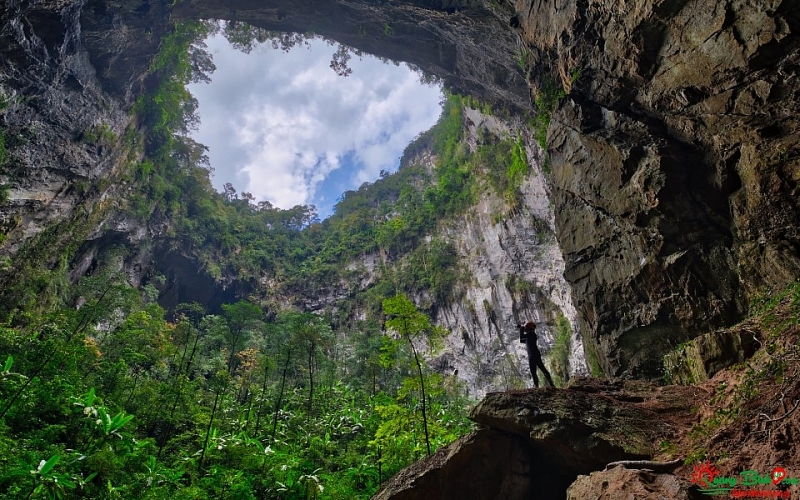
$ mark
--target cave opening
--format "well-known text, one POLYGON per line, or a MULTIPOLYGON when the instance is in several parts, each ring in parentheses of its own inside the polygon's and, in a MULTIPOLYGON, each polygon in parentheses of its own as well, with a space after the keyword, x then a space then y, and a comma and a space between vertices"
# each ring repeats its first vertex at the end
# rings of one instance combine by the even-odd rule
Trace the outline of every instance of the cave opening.
POLYGON ((214 27, 199 47, 211 56, 215 70, 209 74, 210 80, 191 84, 188 88, 198 101, 199 124, 192 138, 207 147, 214 187, 227 196, 240 196, 256 203, 265 201, 286 210, 299 205, 313 205, 321 219, 330 216, 342 194, 397 170, 403 150, 420 134, 432 127, 440 115, 443 101, 442 84, 410 64, 394 62, 315 35, 269 31, 238 22, 210 22, 214 27))

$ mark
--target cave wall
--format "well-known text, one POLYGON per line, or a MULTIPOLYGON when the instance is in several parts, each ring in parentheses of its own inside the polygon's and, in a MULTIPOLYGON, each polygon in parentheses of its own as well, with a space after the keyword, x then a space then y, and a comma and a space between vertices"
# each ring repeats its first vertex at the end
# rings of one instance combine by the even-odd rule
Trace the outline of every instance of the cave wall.
POLYGON ((511 6, 504 2, 487 3, 480 0, 418 0, 395 2, 320 0, 300 5, 290 0, 238 0, 221 2, 216 0, 185 0, 178 2, 159 0, 88 0, 81 12, 82 30, 89 35, 85 40, 92 62, 108 92, 129 99, 145 84, 142 70, 156 49, 169 20, 213 19, 244 22, 253 26, 276 32, 313 33, 364 52, 394 61, 413 64, 459 93, 475 95, 487 102, 517 110, 531 110, 528 84, 516 59, 518 34, 508 29, 508 19, 514 14, 511 6))
MULTIPOLYGON (((111 223, 117 201, 126 195, 124 180, 118 178, 133 150, 120 141, 88 141, 86 132, 104 124, 118 139, 131 124, 127 111, 147 83, 147 67, 171 18, 228 18, 279 31, 312 31, 367 52, 416 65, 455 89, 518 112, 534 109, 533 100, 553 82, 571 91, 554 115, 548 131, 550 177, 555 229, 588 353, 611 375, 659 377, 661 354, 675 344, 742 317, 749 297, 766 287, 781 287, 800 275, 797 126, 799 13, 791 1, 637 0, 621 3, 601 1, 522 0, 494 2, 425 0, 384 2, 318 0, 299 6, 294 2, 185 0, 174 5, 148 0, 12 1, 1 14, 0 90, 12 103, 0 115, 11 153, 0 179, 9 189, 9 200, 0 211, 4 234, 3 256, 13 257, 28 240, 56 224, 82 219, 81 234, 95 238, 111 223), (523 53, 528 61, 524 74, 516 59, 523 53)), ((156 236, 164 226, 152 223, 146 230, 156 236)))
POLYGON ((479 96, 488 102, 520 110, 531 108, 527 83, 515 59, 516 34, 507 28, 508 9, 488 8, 488 3, 480 0, 418 0, 394 2, 343 1, 339 0, 317 1, 301 6, 290 0, 240 0, 221 2, 213 0, 186 0, 175 5, 174 13, 177 18, 235 20, 272 31, 307 33, 311 32, 368 53, 395 61, 408 62, 441 79, 445 85, 460 93, 479 96))
POLYGON ((559 238, 566 261, 566 269, 590 350, 596 350, 607 374, 657 377, 662 353, 682 341, 742 317, 750 297, 765 287, 781 288, 800 276, 797 123, 798 70, 798 11, 790 1, 669 1, 581 2, 565 7, 556 2, 517 2, 525 34, 538 61, 538 82, 580 70, 569 95, 555 115, 548 134, 559 238))
POLYGON ((7 193, 7 201, 0 206, 0 229, 3 233, 2 256, 13 256, 32 238, 57 224, 83 219, 87 222, 72 230, 86 236, 114 205, 113 200, 121 195, 125 188, 115 182, 125 167, 130 150, 116 141, 130 124, 130 118, 122 103, 110 95, 100 83, 84 42, 86 34, 81 29, 81 5, 75 1, 33 2, 10 1, 0 13, 0 103, 0 122, 5 138, 6 158, 0 170, 0 181, 7 193), (106 139, 97 136, 101 126, 106 132, 106 139))

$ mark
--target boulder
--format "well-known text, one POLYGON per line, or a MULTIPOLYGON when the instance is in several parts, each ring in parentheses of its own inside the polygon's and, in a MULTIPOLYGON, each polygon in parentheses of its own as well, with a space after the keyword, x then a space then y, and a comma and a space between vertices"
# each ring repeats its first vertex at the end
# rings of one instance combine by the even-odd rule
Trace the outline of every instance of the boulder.
MULTIPOLYGON (((689 409, 696 398, 694 388, 678 386, 659 387, 647 382, 577 378, 565 389, 543 389, 489 394, 472 410, 470 418, 484 427, 458 440, 429 457, 403 470, 387 482, 374 498, 382 500, 447 499, 479 498, 484 499, 564 499, 567 488, 579 477, 601 469, 613 461, 653 457, 661 440, 675 439, 676 434, 691 425, 693 417, 689 409)), ((659 491, 678 491, 673 486, 679 482, 665 479, 657 479, 659 491)), ((650 476, 643 475, 644 485, 650 476)))
POLYGON ((721 330, 704 335, 683 344, 664 357, 664 366, 667 378, 672 383, 688 385, 704 382, 722 369, 737 363, 741 363, 754 354, 756 347, 756 341, 753 334, 744 330, 721 330))
POLYGON ((659 473, 645 469, 630 469, 618 466, 609 469, 581 476, 567 489, 567 500, 675 500, 699 500, 705 497, 689 481, 673 474, 659 473))
POLYGON ((570 482, 563 480, 552 481, 552 474, 558 472, 553 469, 552 464, 537 458, 534 448, 528 443, 513 435, 493 429, 481 429, 461 438, 427 458, 408 467, 392 478, 372 499, 379 500, 422 500, 434 498, 443 500, 473 498, 501 500, 519 498, 534 498, 536 494, 556 495, 558 491, 563 492, 570 482))
POLYGON ((566 390, 553 390, 549 389, 489 394, 472 410, 470 418, 478 423, 519 436, 565 468, 578 473, 601 469, 608 463, 619 460, 648 458, 657 452, 657 443, 669 438, 674 429, 664 423, 691 418, 689 409, 694 390, 690 388, 672 387, 658 387, 646 382, 624 381, 606 381, 588 378, 574 378, 566 390))

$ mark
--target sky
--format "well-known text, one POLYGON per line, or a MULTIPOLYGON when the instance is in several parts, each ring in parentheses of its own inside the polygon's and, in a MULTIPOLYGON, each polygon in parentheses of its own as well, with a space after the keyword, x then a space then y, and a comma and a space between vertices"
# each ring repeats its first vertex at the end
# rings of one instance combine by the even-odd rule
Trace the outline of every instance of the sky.
POLYGON ((429 129, 437 120, 441 111, 441 87, 421 84, 420 76, 403 64, 384 63, 372 56, 352 57, 348 63, 353 72, 348 77, 340 77, 328 66, 337 47, 319 39, 286 52, 262 44, 246 54, 235 49, 220 34, 205 40, 217 68, 210 84, 192 84, 189 89, 199 102, 200 127, 192 137, 208 147, 214 187, 221 191, 224 183, 231 183, 239 193, 248 191, 259 201, 267 200, 275 206, 286 209, 303 204, 316 206, 320 219, 327 218, 343 193, 378 179, 381 170, 396 172, 403 149, 419 134, 429 129))

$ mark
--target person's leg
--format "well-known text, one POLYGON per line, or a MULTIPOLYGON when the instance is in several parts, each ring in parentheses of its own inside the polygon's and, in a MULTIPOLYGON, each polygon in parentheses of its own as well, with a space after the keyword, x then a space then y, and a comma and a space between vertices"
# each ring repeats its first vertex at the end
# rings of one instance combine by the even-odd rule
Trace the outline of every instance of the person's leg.
POLYGON ((536 370, 536 350, 531 348, 530 344, 526 343, 526 346, 528 355, 529 369, 531 373, 534 382, 534 386, 538 388, 539 386, 539 382, 536 370))
POLYGON ((537 359, 537 363, 539 368, 541 369, 544 374, 545 378, 550 385, 551 387, 555 387, 551 376, 545 366, 540 356, 537 359))

